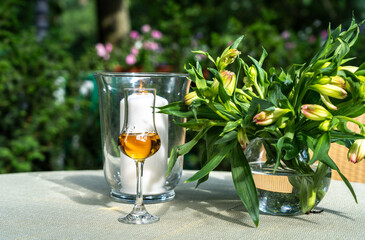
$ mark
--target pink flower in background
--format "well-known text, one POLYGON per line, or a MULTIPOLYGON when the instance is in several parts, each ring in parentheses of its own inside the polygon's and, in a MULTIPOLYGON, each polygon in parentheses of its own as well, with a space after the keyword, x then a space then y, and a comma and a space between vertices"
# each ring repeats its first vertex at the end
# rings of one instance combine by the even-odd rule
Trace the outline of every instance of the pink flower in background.
POLYGON ((131 50, 131 54, 135 56, 137 56, 139 52, 139 50, 135 47, 134 46, 131 50))
POLYGON ((328 35, 328 34, 327 30, 323 30, 321 33, 321 37, 322 39, 326 39, 328 35))
POLYGON ((105 60, 109 60, 110 58, 110 54, 112 51, 113 46, 112 45, 111 43, 107 43, 105 46, 101 43, 97 43, 95 47, 97 52, 97 55, 105 60))
POLYGON ((160 31, 156 30, 152 30, 151 34, 152 38, 156 39, 160 39, 162 37, 162 33, 160 31))
POLYGON ((281 37, 285 40, 289 39, 290 36, 290 32, 286 30, 281 33, 281 37))
POLYGON ((289 42, 285 43, 285 48, 289 50, 295 48, 296 46, 297 45, 293 42, 289 42))
POLYGON ((125 60, 128 65, 134 65, 136 63, 136 59, 135 55, 131 54, 130 54, 128 55, 127 55, 125 60))
POLYGON ((140 36, 138 31, 133 30, 133 31, 130 32, 130 38, 134 39, 138 39, 139 37, 140 36))
POLYGON ((142 29, 142 32, 146 33, 150 32, 151 28, 150 25, 146 24, 144 25, 143 25, 141 29, 142 29))
POLYGON ((150 50, 154 51, 158 50, 159 46, 158 43, 149 41, 145 41, 147 42, 144 42, 143 46, 146 50, 150 50))
POLYGON ((113 45, 111 43, 107 43, 105 46, 105 49, 107 53, 111 53, 113 48, 113 45))
POLYGON ((310 44, 311 43, 314 43, 316 40, 317 39, 316 36, 312 35, 311 35, 308 40, 310 44))

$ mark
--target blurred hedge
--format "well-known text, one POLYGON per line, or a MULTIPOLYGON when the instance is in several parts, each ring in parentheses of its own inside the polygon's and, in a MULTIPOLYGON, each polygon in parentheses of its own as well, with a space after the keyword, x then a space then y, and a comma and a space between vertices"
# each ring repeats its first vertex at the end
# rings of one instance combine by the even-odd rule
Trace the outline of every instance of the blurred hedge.
MULTIPOLYGON (((49 0, 50 12, 48 17, 50 26, 47 38, 40 42, 35 39, 34 16, 35 1, 21 0, 2 0, 0 6, 0 173, 11 172, 68 169, 93 169, 102 167, 101 156, 99 119, 96 86, 91 74, 94 70, 115 70, 115 67, 126 67, 125 58, 131 48, 129 39, 113 46, 110 60, 104 60, 98 57, 95 50, 97 38, 95 1, 89 0, 76 1, 72 0, 49 0)), ((331 1, 297 0, 272 1, 268 0, 229 1, 207 0, 198 1, 188 0, 177 1, 171 0, 138 0, 129 2, 132 29, 140 31, 141 27, 146 24, 164 33, 161 42, 164 51, 159 62, 169 64, 174 71, 183 71, 184 64, 194 59, 191 50, 201 49, 218 54, 233 39, 240 35, 245 34, 241 47, 243 56, 250 55, 256 57, 260 56, 263 46, 269 53, 267 66, 284 67, 292 62, 303 63, 319 47, 323 40, 323 30, 327 29, 329 21, 334 27, 341 23, 348 24, 351 19, 353 9, 355 15, 359 20, 365 18, 365 5, 356 0, 347 1, 343 0, 331 1)), ((195 168, 199 154, 198 149, 194 154, 186 156, 185 168, 195 168)), ((352 50, 359 62, 364 61, 365 44, 359 44, 352 50)), ((359 42, 364 42, 364 32, 362 31, 359 42)))

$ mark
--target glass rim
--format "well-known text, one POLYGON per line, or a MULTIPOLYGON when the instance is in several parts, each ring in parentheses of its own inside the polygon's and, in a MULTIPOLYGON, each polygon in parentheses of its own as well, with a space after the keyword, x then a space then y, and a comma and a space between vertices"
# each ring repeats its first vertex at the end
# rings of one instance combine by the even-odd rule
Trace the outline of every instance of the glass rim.
POLYGON ((99 72, 95 72, 94 75, 106 76, 115 77, 184 77, 184 78, 188 77, 188 74, 183 73, 167 72, 105 72, 101 71, 99 72))
MULTIPOLYGON (((313 164, 311 167, 313 171, 312 173, 303 173, 295 172, 295 170, 287 168, 278 168, 274 174, 273 171, 273 166, 265 166, 265 162, 251 162, 249 163, 252 173, 254 174, 261 175, 280 176, 294 176, 303 177, 310 176, 314 176, 316 170, 318 166, 318 164, 313 164)), ((332 170, 329 166, 327 172, 332 170)))
POLYGON ((155 88, 147 88, 141 87, 143 88, 137 87, 135 88, 124 88, 124 91, 152 91, 156 92, 157 89, 155 88))

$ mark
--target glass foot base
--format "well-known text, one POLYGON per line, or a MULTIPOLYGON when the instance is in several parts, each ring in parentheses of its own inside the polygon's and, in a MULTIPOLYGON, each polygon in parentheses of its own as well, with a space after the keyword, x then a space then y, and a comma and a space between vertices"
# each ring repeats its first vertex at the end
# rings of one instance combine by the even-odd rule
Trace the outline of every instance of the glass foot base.
MULTIPOLYGON (((143 198, 143 202, 147 204, 159 203, 171 201, 175 197, 175 193, 174 190, 171 190, 165 193, 154 195, 144 195, 143 198)), ((134 204, 136 197, 136 195, 131 195, 122 193, 118 191, 112 190, 110 193, 111 198, 116 201, 119 202, 134 204)))
POLYGON ((147 212, 145 214, 141 215, 135 215, 131 213, 123 217, 118 218, 118 221, 123 223, 132 224, 149 224, 154 223, 160 220, 160 218, 152 215, 147 212))

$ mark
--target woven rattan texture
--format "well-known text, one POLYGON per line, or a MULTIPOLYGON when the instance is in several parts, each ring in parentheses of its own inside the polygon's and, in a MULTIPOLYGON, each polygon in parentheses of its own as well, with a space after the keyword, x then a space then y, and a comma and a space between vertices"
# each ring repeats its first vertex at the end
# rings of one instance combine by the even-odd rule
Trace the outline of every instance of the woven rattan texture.
MULTIPOLYGON (((341 145, 337 144, 333 143, 329 152, 330 157, 332 158, 340 169, 343 174, 347 177, 350 182, 360 182, 365 183, 365 160, 362 161, 356 164, 354 164, 348 161, 347 156, 348 149, 345 147, 341 145)), ((336 180, 341 180, 341 178, 337 172, 336 171, 332 171, 332 178, 336 180)), ((348 124, 348 128, 350 129, 358 132, 358 127, 351 124, 348 124)), ((365 123, 365 114, 357 118, 357 120, 363 123, 365 123)))

